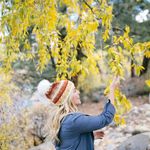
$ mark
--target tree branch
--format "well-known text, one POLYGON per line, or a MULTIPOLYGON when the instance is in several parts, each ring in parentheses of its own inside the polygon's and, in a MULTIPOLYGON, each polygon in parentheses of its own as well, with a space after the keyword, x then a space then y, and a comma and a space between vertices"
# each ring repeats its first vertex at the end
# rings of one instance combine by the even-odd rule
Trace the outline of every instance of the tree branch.
MULTIPOLYGON (((125 29, 123 29, 116 27, 112 27, 113 32, 114 31, 118 31, 125 32, 125 29)), ((134 35, 142 36, 142 35, 136 32, 131 32, 133 31, 129 32, 134 35)))
POLYGON ((89 6, 89 8, 94 15, 94 13, 93 8, 85 1, 87 0, 83 0, 83 1, 85 4, 85 6, 86 4, 88 8, 89 6))
POLYGON ((50 55, 53 68, 56 69, 56 65, 53 57, 52 58, 52 53, 50 47, 48 45, 47 48, 49 51, 50 55))

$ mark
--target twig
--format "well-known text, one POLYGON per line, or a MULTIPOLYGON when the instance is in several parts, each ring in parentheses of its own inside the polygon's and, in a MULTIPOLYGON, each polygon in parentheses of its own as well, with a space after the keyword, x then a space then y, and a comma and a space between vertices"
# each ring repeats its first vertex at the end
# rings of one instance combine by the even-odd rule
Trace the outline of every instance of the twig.
POLYGON ((94 14, 93 8, 85 1, 87 0, 83 0, 84 3, 89 7, 93 14, 94 14))
POLYGON ((56 65, 53 57, 52 54, 50 47, 47 45, 47 49, 49 50, 50 55, 53 68, 56 69, 56 65))

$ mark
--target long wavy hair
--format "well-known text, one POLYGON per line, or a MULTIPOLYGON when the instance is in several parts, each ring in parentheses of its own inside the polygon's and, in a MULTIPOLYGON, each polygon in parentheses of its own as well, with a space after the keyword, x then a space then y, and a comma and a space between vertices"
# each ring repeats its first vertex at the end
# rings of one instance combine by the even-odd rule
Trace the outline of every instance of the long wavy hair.
POLYGON ((49 133, 48 137, 49 136, 48 140, 49 139, 55 144, 60 142, 60 140, 58 136, 61 124, 62 119, 70 113, 73 112, 77 112, 77 106, 72 102, 73 94, 73 93, 69 95, 65 101, 57 106, 55 106, 55 108, 51 111, 50 116, 47 122, 47 125, 46 125, 48 129, 49 133))

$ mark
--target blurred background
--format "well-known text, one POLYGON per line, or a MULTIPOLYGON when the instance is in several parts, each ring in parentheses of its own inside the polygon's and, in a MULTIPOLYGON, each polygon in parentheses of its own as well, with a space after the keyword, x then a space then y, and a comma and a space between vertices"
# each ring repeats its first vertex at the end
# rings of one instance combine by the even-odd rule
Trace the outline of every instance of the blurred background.
POLYGON ((27 130, 28 122, 27 116, 23 112, 32 112, 33 101, 39 99, 36 89, 38 84, 42 79, 46 79, 51 82, 65 78, 72 80, 80 91, 80 95, 82 103, 79 107, 80 111, 88 114, 95 115, 101 112, 104 104, 107 97, 104 93, 105 89, 109 86, 110 80, 114 75, 118 75, 122 77, 120 85, 120 90, 131 103, 132 107, 130 110, 122 115, 126 122, 123 126, 113 123, 108 127, 104 128, 105 135, 103 139, 95 140, 95 150, 150 150, 150 0, 117 0, 101 1, 93 0, 73 1, 69 0, 59 1, 55 0, 50 3, 46 0, 41 1, 7 0, 0 0, 0 19, 1 23, 0 38, 0 113, 0 150, 28 149, 39 145, 44 142, 40 139, 37 143, 32 139, 29 147, 28 141, 23 134, 27 130), (45 25, 49 22, 47 16, 51 16, 50 23, 56 21, 51 18, 56 17, 61 18, 55 25, 49 24, 50 29, 45 25), (41 16, 38 13, 34 16, 31 8, 35 5, 45 15, 41 16), (55 16, 55 8, 53 11, 51 3, 58 3, 56 11, 59 13, 55 16), (114 53, 111 48, 118 48, 114 53), (45 4, 50 4, 50 8, 46 7, 45 4), (57 54, 56 49, 62 49, 57 54), (64 67, 68 62, 69 68, 64 67), (52 13, 46 10, 52 9, 52 13), (91 26, 87 22, 94 23, 91 26), (46 45, 46 49, 40 45, 46 45), (109 30, 108 36, 105 31, 109 30), (72 49, 66 53, 67 49, 72 49), (40 47, 43 51, 39 52, 40 47), (70 57, 65 58, 66 54, 70 57), (40 66, 43 62, 44 67, 40 66), (53 44, 55 48, 53 52, 53 44), (73 11, 72 8, 78 11, 73 11), (77 37, 81 38, 78 41, 77 37), (71 42, 76 40, 76 43, 71 42), (21 136, 20 140, 16 141, 21 136), (49 39, 45 37, 52 37, 49 39))

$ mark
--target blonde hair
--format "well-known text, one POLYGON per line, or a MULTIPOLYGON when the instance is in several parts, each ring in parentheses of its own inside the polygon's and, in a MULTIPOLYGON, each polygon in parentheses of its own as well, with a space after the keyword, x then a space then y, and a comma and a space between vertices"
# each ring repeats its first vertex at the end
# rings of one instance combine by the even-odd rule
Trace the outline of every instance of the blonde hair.
POLYGON ((55 109, 53 109, 48 120, 47 125, 49 132, 49 139, 54 143, 59 143, 60 141, 60 140, 58 136, 61 124, 62 119, 66 116, 71 112, 77 112, 77 108, 75 104, 72 101, 73 91, 67 98, 64 102, 57 106, 55 106, 55 109))

